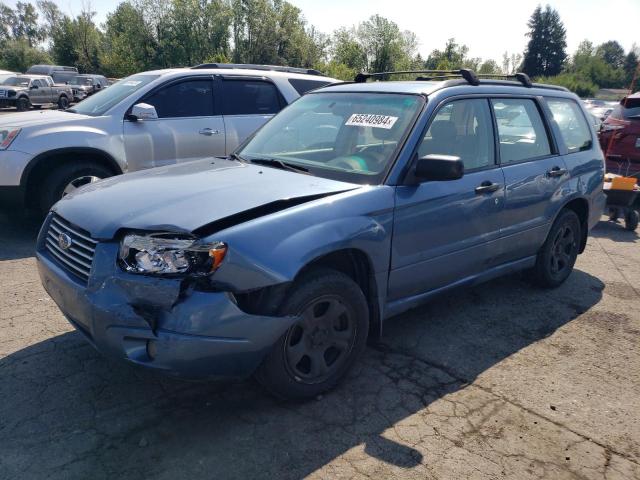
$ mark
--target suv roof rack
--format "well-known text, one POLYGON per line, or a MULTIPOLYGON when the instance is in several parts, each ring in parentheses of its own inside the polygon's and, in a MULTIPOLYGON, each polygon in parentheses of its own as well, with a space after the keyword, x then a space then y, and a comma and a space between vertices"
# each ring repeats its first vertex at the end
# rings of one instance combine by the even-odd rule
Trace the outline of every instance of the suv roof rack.
POLYGON ((370 78, 381 78, 391 75, 396 75, 419 74, 416 80, 420 81, 463 79, 468 83, 475 86, 482 84, 504 84, 501 82, 492 82, 491 80, 514 80, 518 82, 523 86, 529 88, 533 87, 560 90, 567 90, 566 88, 559 86, 532 83, 530 78, 526 73, 519 72, 512 75, 494 74, 476 74, 473 70, 467 69, 459 69, 457 70, 417 70, 370 73, 361 72, 356 75, 354 82, 359 83, 364 83, 370 78))
POLYGON ((191 69, 247 69, 269 71, 295 73, 319 76, 326 76, 321 72, 314 69, 300 68, 294 67, 270 65, 248 64, 217 63, 216 63, 204 63, 191 67, 191 69))

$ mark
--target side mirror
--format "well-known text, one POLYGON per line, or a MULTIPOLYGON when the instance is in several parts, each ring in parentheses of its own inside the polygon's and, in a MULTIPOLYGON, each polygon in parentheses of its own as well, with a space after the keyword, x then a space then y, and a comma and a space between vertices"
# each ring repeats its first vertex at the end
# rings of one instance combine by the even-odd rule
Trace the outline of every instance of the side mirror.
POLYGON ((154 120, 158 119, 157 111, 154 106, 144 103, 140 103, 133 106, 130 113, 127 115, 127 119, 131 121, 148 120, 154 120))
POLYGON ((460 157, 445 155, 431 154, 420 158, 417 160, 414 173, 415 177, 421 180, 442 181, 454 180, 462 178, 464 174, 464 164, 460 157))
POLYGON ((39 88, 38 85, 33 85, 29 88, 32 90, 38 89, 39 88))

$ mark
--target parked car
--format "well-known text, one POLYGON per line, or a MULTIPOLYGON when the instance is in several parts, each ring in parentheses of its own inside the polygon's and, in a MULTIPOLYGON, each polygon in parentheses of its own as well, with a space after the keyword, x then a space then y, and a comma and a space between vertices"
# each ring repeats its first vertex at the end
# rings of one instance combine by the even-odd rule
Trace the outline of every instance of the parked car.
POLYGON ((608 172, 629 176, 640 174, 640 91, 622 99, 602 124, 599 137, 601 146, 606 155, 608 172))
POLYGON ((168 373, 193 377, 243 377, 253 374, 274 394, 288 398, 311 398, 335 386, 364 350, 367 337, 379 335, 387 319, 416 306, 445 290, 525 269, 540 286, 557 287, 569 277, 578 254, 584 250, 589 229, 597 223, 603 211, 604 158, 578 97, 562 88, 533 84, 522 74, 519 82, 478 79, 473 72, 462 70, 463 79, 433 80, 363 83, 370 75, 358 75, 359 82, 329 86, 305 95, 277 115, 228 158, 209 159, 124 175, 87 186, 60 200, 46 218, 37 243, 38 266, 43 285, 74 327, 105 355, 168 373), (519 112, 517 130, 494 120, 498 112, 519 112), (552 121, 557 112, 568 118, 563 122, 552 121))
POLYGON ((55 104, 61 109, 67 108, 73 98, 73 89, 66 85, 59 85, 54 83, 51 77, 40 75, 15 75, 4 80, 0 86, 0 107, 14 106, 20 112, 29 110, 32 106, 38 108, 43 106, 55 104))
POLYGON ((230 153, 245 139, 281 109, 307 91, 337 81, 302 69, 216 64, 208 64, 200 67, 160 70, 133 75, 95 94, 64 112, 52 111, 0 116, 0 128, 10 140, 3 143, 0 153, 0 197, 4 192, 4 201, 45 211, 61 197, 81 185, 120 173, 230 153))
POLYGON ((77 74, 77 72, 63 71, 59 72, 54 72, 51 77, 58 83, 68 84, 77 91, 78 95, 77 101, 80 101, 90 95, 108 86, 108 80, 103 75, 87 74, 77 74))
POLYGON ((26 74, 41 75, 51 76, 58 72, 68 72, 78 74, 77 68, 68 66, 46 65, 33 65, 27 70, 26 74))
POLYGON ((107 78, 101 75, 91 74, 81 74, 75 79, 79 84, 91 87, 91 94, 95 93, 109 86, 109 82, 107 78))

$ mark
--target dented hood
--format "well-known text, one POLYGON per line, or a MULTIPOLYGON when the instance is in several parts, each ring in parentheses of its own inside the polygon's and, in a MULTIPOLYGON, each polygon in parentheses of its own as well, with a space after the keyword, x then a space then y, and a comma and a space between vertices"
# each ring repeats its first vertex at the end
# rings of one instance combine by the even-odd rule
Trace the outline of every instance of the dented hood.
POLYGON ((152 169, 114 177, 87 186, 59 201, 53 208, 56 212, 71 223, 88 231, 96 239, 112 239, 118 230, 124 228, 158 231, 171 231, 192 232, 208 225, 225 225, 225 219, 235 219, 241 223, 243 212, 251 212, 253 217, 266 214, 328 195, 360 187, 359 185, 331 180, 268 167, 221 159, 209 159, 152 169))

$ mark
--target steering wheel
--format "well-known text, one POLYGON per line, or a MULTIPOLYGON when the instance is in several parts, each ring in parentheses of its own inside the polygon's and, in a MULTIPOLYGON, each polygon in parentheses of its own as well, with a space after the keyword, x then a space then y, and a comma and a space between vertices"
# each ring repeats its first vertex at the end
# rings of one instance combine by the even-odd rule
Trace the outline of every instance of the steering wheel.
POLYGON ((356 155, 347 155, 335 158, 326 164, 345 169, 359 171, 365 171, 367 172, 372 171, 370 167, 370 162, 378 163, 377 162, 374 156, 365 152, 361 152, 356 155))

